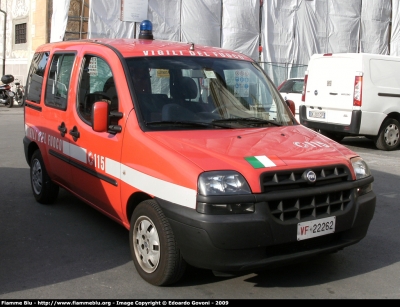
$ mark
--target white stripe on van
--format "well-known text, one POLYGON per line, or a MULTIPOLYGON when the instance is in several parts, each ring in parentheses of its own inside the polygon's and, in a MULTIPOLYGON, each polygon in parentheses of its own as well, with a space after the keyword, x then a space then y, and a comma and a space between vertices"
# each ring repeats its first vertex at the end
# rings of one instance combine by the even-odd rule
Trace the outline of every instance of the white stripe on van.
MULTIPOLYGON (((194 209, 196 208, 196 199, 197 191, 163 180, 153 177, 138 171, 109 158, 106 158, 105 169, 105 173, 114 177, 137 189, 154 196, 179 205, 194 209)), ((76 159, 86 164, 87 162, 87 150, 83 148, 64 141, 63 142, 63 153, 68 156, 76 159)))
POLYGON ((106 158, 105 165, 105 172, 110 175, 119 179, 122 179, 120 178, 121 170, 121 164, 118 162, 109 158, 106 158))
POLYGON ((119 179, 129 185, 137 189, 154 196, 176 204, 195 209, 196 205, 196 199, 197 191, 195 190, 180 186, 145 174, 109 158, 106 158, 106 162, 105 173, 119 179))
POLYGON ((64 154, 77 160, 86 164, 87 162, 87 151, 86 149, 75 145, 65 141, 63 141, 63 152, 64 154))
POLYGON ((144 192, 154 196, 176 204, 194 209, 196 208, 196 199, 197 191, 153 177, 138 171, 125 165, 121 165, 121 175, 120 179, 127 184, 144 192))

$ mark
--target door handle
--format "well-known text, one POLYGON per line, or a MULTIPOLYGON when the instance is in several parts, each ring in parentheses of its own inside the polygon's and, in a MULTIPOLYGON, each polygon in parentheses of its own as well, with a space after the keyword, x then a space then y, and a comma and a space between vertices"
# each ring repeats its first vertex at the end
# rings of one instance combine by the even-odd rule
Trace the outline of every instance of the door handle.
POLYGON ((58 130, 60 131, 62 137, 66 136, 65 135, 66 132, 67 134, 67 129, 64 122, 62 122, 61 125, 58 126, 58 130))
POLYGON ((73 136, 73 140, 76 141, 77 141, 77 140, 80 136, 80 134, 76 126, 74 126, 72 130, 69 131, 69 134, 73 136))

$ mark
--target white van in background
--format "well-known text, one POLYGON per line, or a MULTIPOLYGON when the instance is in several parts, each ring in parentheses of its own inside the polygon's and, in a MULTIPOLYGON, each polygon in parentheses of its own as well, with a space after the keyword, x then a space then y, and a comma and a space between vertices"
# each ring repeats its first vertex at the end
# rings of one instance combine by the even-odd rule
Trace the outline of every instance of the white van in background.
POLYGON ((343 53, 339 54, 316 54, 311 57, 305 76, 302 104, 299 108, 300 118, 300 123, 307 127, 314 129, 319 129, 321 133, 337 141, 341 140, 346 136, 360 135, 373 139, 377 148, 383 150, 392 150, 398 147, 399 143, 400 113, 400 57, 385 55, 358 53, 343 53))

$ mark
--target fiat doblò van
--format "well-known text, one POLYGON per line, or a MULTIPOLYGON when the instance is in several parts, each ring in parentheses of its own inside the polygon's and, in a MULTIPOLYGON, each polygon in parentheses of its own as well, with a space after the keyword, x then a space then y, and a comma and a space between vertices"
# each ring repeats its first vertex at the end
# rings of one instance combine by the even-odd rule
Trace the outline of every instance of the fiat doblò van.
POLYGON ((129 230, 133 262, 140 276, 153 285, 167 285, 180 280, 187 264, 201 268, 230 273, 250 271, 339 250, 364 238, 374 214, 376 198, 372 188, 373 177, 365 161, 349 149, 297 123, 284 100, 259 65, 245 55, 228 50, 191 44, 147 39, 100 39, 60 42, 40 46, 34 55, 29 72, 26 90, 24 151, 30 170, 32 193, 39 203, 48 204, 56 201, 59 187, 64 188, 129 230))
POLYGON ((400 57, 385 55, 358 53, 344 53, 342 54, 316 54, 311 57, 306 74, 302 100, 304 105, 300 106, 300 122, 307 127, 320 130, 321 133, 337 141, 346 136, 365 136, 373 140, 377 148, 383 150, 394 150, 399 146, 400 110, 400 57))

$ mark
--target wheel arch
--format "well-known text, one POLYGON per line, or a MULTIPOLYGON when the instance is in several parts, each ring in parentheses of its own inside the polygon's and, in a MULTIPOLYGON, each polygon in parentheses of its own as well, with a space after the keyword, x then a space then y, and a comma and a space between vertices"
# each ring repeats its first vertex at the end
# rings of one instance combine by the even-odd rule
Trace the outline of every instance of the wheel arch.
MULTIPOLYGON (((399 123, 400 121, 400 113, 398 112, 392 112, 388 114, 386 118, 391 118, 397 120, 399 123)), ((382 122, 381 126, 382 126, 384 122, 386 119, 382 122)))
POLYGON ((154 198, 143 192, 135 192, 137 193, 133 193, 129 198, 127 202, 126 211, 126 216, 128 221, 130 221, 132 215, 136 207, 143 201, 154 198))
POLYGON ((33 154, 39 147, 36 142, 30 142, 28 146, 27 145, 26 157, 28 165, 31 166, 31 159, 33 154))

